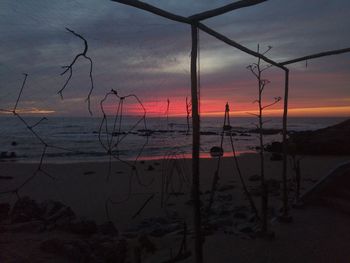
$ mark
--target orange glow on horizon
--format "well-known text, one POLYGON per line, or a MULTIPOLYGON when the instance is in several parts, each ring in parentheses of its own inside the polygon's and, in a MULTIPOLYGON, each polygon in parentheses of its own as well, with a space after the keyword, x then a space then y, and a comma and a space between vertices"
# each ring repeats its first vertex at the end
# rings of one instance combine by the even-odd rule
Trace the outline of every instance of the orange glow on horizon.
MULTIPOLYGON (((45 109, 31 108, 33 109, 16 109, 16 113, 23 114, 53 114, 57 111, 45 109)), ((3 110, 5 111, 0 111, 0 114, 4 114, 8 115, 9 114, 13 114, 12 110, 3 110)))
MULTIPOLYGON (((326 106, 308 107, 301 105, 291 105, 288 110, 288 115, 292 117, 350 117, 350 106, 326 106)), ((200 114, 204 117, 214 117, 223 116, 225 108, 226 100, 214 99, 212 100, 202 100, 201 103, 200 114)), ((243 117, 248 117, 257 113, 257 105, 250 103, 231 103, 229 102, 232 116, 243 117)), ((143 104, 146 110, 146 115, 150 117, 165 117, 167 105, 166 99, 163 101, 144 102, 143 104)), ((186 105, 184 99, 174 99, 170 101, 169 113, 168 113, 169 117, 186 117, 186 105)), ((268 116, 273 117, 282 116, 283 112, 283 101, 274 108, 264 110, 264 116, 268 116)), ((125 115, 142 115, 144 110, 138 105, 134 104, 125 105, 125 115)))

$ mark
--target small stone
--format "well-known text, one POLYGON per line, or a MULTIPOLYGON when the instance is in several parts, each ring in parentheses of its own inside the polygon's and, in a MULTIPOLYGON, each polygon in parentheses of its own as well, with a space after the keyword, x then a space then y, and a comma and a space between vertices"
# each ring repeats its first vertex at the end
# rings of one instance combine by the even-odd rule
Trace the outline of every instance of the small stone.
POLYGON ((122 262, 118 260, 117 245, 115 242, 103 242, 95 245, 93 249, 94 253, 97 258, 102 259, 102 262, 122 262))
POLYGON ((270 158, 271 161, 282 161, 283 159, 283 158, 282 154, 278 153, 272 153, 271 157, 270 158))
POLYGON ((8 219, 9 215, 10 208, 10 204, 8 203, 0 203, 0 222, 4 220, 8 219))
POLYGON ((282 215, 278 216, 278 221, 284 223, 289 223, 293 222, 293 217, 290 215, 282 215))
POLYGON ((220 201, 224 201, 228 202, 233 200, 233 198, 231 194, 225 194, 227 195, 221 194, 223 195, 218 195, 218 200, 220 201))
POLYGON ((0 180, 12 180, 13 178, 13 176, 0 176, 0 180))
POLYGON ((77 217, 70 207, 66 206, 60 202, 51 200, 46 202, 45 202, 41 205, 43 212, 44 210, 43 215, 42 217, 45 221, 47 225, 50 225, 49 229, 59 228, 63 229, 71 222, 77 217))
POLYGON ((247 219, 247 215, 244 213, 240 212, 236 212, 233 216, 234 218, 239 219, 247 219))
POLYGON ((97 173, 94 171, 87 171, 83 173, 85 174, 83 175, 91 175, 97 173))
POLYGON ((147 169, 147 171, 152 171, 156 169, 151 165, 149 165, 147 169))
POLYGON ((246 234, 251 233, 253 232, 253 229, 251 225, 249 224, 239 224, 241 225, 237 225, 239 226, 237 227, 239 231, 243 233, 248 233, 246 234))
POLYGON ((138 241, 140 245, 141 250, 145 250, 148 253, 154 254, 156 251, 157 250, 155 245, 147 235, 143 234, 138 239, 138 241))
POLYGON ((52 239, 50 239, 43 241, 40 245, 40 249, 45 252, 54 254, 58 254, 62 253, 64 245, 64 241, 60 239, 56 238, 52 239))
POLYGON ((235 188, 235 186, 233 185, 225 185, 221 187, 217 190, 220 192, 227 191, 235 188))
POLYGON ((113 223, 114 222, 108 221, 98 226, 98 229, 101 234, 111 236, 118 236, 118 231, 113 223))
POLYGON ((15 141, 12 141, 11 144, 13 146, 17 146, 19 144, 15 141))
POLYGON ((248 180, 253 182, 258 181, 262 180, 261 179, 260 175, 256 174, 253 175, 248 178, 248 180))
POLYGON ((40 207, 35 200, 32 199, 28 197, 22 197, 15 203, 10 215, 12 224, 13 223, 20 223, 27 222, 33 220, 40 219, 42 214, 42 211, 40 207))
POLYGON ((8 229, 8 231, 15 233, 23 232, 30 233, 36 233, 41 232, 44 226, 42 222, 40 221, 29 221, 31 222, 18 223, 10 225, 10 226, 8 229))
POLYGON ((90 220, 81 220, 83 221, 73 222, 67 225, 67 230, 75 234, 84 235, 88 236, 93 234, 97 233, 97 226, 95 222, 90 220))
POLYGON ((64 256, 75 261, 76 262, 87 262, 91 261, 89 260, 91 252, 89 245, 85 242, 81 240, 74 240, 69 242, 65 242, 63 246, 63 251, 62 251, 64 256))

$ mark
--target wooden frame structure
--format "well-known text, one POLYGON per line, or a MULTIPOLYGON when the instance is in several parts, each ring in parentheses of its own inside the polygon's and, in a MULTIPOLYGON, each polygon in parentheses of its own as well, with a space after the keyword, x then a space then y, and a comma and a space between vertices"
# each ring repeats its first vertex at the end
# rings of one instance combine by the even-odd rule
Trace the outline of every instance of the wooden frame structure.
POLYGON ((283 62, 277 62, 234 41, 219 33, 200 22, 201 21, 243 8, 256 5, 269 0, 242 0, 214 9, 186 17, 174 14, 141 1, 135 0, 111 0, 111 1, 131 6, 177 22, 187 24, 191 26, 191 37, 192 41, 191 54, 191 91, 192 113, 192 125, 193 129, 192 140, 192 195, 194 211, 195 252, 195 262, 199 263, 203 262, 203 254, 202 247, 203 239, 201 231, 200 197, 199 190, 200 183, 199 170, 200 128, 200 122, 198 98, 198 74, 197 70, 198 32, 199 29, 229 45, 255 57, 259 58, 267 63, 277 67, 284 71, 285 78, 284 85, 283 127, 283 166, 282 170, 283 188, 283 216, 288 217, 287 176, 287 129, 288 107, 289 77, 289 69, 285 66, 298 62, 322 57, 350 52, 350 48, 343 49, 324 52, 303 57, 283 62))

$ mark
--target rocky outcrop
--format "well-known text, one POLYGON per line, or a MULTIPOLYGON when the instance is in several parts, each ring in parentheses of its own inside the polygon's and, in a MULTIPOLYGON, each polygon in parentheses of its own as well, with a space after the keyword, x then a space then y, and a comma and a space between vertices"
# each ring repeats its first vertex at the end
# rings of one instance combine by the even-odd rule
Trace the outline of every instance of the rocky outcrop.
MULTIPOLYGON (((350 119, 340 123, 336 125, 314 131, 310 131, 296 132, 290 134, 288 141, 288 153, 293 154, 328 155, 350 155, 350 119)), ((266 151, 280 153, 282 150, 282 146, 280 142, 274 142, 266 147, 266 151)))

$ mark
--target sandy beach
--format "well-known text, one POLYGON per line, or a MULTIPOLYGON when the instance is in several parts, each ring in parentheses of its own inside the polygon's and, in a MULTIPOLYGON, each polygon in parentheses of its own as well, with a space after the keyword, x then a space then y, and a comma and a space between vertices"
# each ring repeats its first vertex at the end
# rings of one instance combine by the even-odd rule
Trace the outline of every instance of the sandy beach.
MULTIPOLYGON (((135 239, 139 233, 148 233, 157 248, 155 254, 143 256, 143 262, 165 262, 178 251, 182 238, 181 232, 183 221, 188 225, 188 247, 192 250, 192 207, 190 203, 191 175, 191 160, 187 159, 138 161, 135 165, 136 169, 120 162, 113 162, 109 171, 109 162, 83 163, 43 164, 42 168, 47 174, 39 172, 35 177, 19 190, 19 197, 28 196, 37 201, 54 200, 59 201, 71 208, 80 219, 93 220, 99 224, 111 220, 120 233, 118 238, 135 239), (164 227, 155 230, 153 224, 159 224, 164 227), (169 221, 164 226, 160 223, 162 219, 169 221), (170 231, 164 231, 170 226, 174 226, 170 231)), ((346 248, 350 246, 350 228, 348 215, 322 207, 305 207, 301 209, 292 209, 293 222, 288 224, 279 223, 275 218, 282 204, 278 186, 270 196, 270 228, 275 234, 275 240, 255 238, 243 228, 251 227, 247 221, 251 215, 248 202, 245 196, 232 158, 221 159, 220 178, 213 205, 211 219, 218 227, 205 237, 204 250, 205 262, 346 262, 350 257, 350 253, 346 248)), ((0 236, 1 262, 59 262, 56 256, 40 251, 40 243, 52 236, 68 236, 61 233, 53 232, 27 233, 4 231, 0 236)), ((301 189, 303 193, 336 166, 350 160, 349 156, 305 156, 301 161, 302 184, 301 189)), ((13 190, 20 185, 36 171, 38 165, 33 163, 1 162, 1 176, 10 176, 14 179, 3 180, 0 191, 13 190)), ((240 168, 250 191, 254 193, 259 186, 259 181, 253 181, 254 176, 259 175, 259 157, 255 154, 239 155, 240 168)), ((217 159, 201 159, 201 185, 203 208, 207 205, 210 193, 212 179, 217 165, 217 159)), ((282 161, 270 161, 270 154, 265 154, 266 178, 281 181, 282 161)), ((1 195, 1 202, 14 203, 17 199, 15 194, 1 195)), ((258 209, 260 205, 259 194, 254 194, 254 200, 258 209)), ((295 174, 289 166, 288 175, 289 179, 295 174)), ((185 262, 192 262, 193 258, 189 257, 185 262)), ((290 199, 295 194, 290 191, 290 199)))

